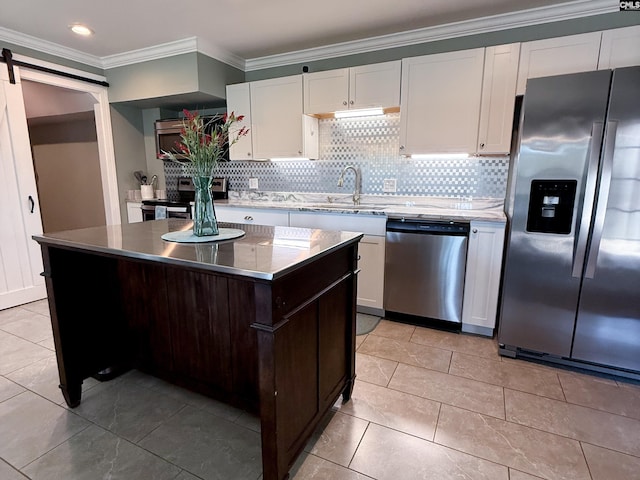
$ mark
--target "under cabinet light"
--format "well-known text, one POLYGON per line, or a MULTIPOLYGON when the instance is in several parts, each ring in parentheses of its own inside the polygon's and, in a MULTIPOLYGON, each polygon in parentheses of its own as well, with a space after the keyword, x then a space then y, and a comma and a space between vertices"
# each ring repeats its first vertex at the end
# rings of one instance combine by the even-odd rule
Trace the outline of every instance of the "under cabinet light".
POLYGON ((467 153, 446 153, 441 154, 411 154, 409 158, 416 159, 462 159, 469 158, 470 155, 467 153))
POLYGON ((334 112, 334 118, 345 118, 365 116, 375 116, 384 114, 384 110, 381 108, 368 108, 366 109, 362 109, 346 110, 338 111, 334 112))

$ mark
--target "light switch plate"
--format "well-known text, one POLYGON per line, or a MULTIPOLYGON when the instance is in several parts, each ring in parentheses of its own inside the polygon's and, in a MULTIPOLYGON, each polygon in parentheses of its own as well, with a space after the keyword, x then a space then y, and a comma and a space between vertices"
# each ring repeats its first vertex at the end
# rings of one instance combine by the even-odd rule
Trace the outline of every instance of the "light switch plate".
POLYGON ((395 193, 397 189, 397 180, 394 178, 390 179, 384 179, 383 182, 383 192, 386 193, 395 193))
POLYGON ((249 189, 258 189, 258 178, 252 177, 250 178, 249 179, 249 189))

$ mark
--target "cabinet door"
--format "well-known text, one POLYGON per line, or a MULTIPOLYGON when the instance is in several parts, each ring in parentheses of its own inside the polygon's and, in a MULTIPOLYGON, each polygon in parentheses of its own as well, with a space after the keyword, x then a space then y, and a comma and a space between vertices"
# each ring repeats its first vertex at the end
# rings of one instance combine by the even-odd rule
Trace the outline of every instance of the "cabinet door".
POLYGON ((517 88, 517 94, 525 94, 526 79, 596 70, 598 66, 598 60, 600 48, 601 32, 594 32, 585 34, 546 39, 523 43, 521 49, 517 88))
POLYGON ((219 222, 223 222, 247 224, 265 225, 274 226, 289 226, 289 214, 288 210, 279 210, 263 208, 264 209, 254 208, 242 208, 227 206, 215 205, 216 217, 219 222))
POLYGON ((143 221, 142 210, 142 204, 138 202, 132 203, 134 202, 127 202, 127 211, 128 223, 137 223, 143 221))
POLYGON ((385 237, 365 235, 360 242, 358 250, 359 257, 358 267, 360 271, 358 278, 357 293, 357 304, 369 308, 383 310, 384 282, 385 244, 385 237))
POLYGON ((302 75, 292 76, 251 82, 251 111, 253 134, 253 157, 258 159, 303 157, 303 124, 302 120, 303 100, 302 75))
POLYGON ((356 67, 350 68, 349 88, 349 108, 392 107, 400 105, 401 60, 389 62, 356 67))
POLYGON ((400 153, 407 155, 414 154, 475 152, 477 142, 484 58, 484 48, 402 59, 401 117, 400 126, 400 153))
POLYGON ((471 229, 468 246, 467 261, 463 302, 462 323, 462 331, 492 336, 496 320, 503 249, 505 224, 496 222, 471 222, 471 229))
POLYGON ((520 49, 520 43, 506 45, 487 47, 485 51, 485 59, 477 153, 482 154, 509 154, 510 148, 515 100, 515 95, 520 49))
POLYGON ((339 110, 344 110, 348 108, 349 86, 349 68, 343 68, 334 70, 303 74, 304 86, 304 114, 316 114, 332 112, 339 110))
POLYGON ((604 31, 602 37, 598 69, 610 69, 631 66, 640 65, 640 49, 636 46, 640 45, 640 25, 604 31))
POLYGON ((229 155, 231 160, 248 160, 253 159, 251 114, 250 87, 250 83, 240 83, 242 84, 227 85, 226 89, 227 101, 227 112, 233 112, 237 115, 244 115, 243 121, 238 123, 238 129, 244 126, 249 127, 249 132, 246 136, 240 137, 236 143, 230 147, 229 155))
POLYGON ((378 215, 349 214, 290 211, 290 227, 319 228, 329 230, 340 230, 361 232, 365 234, 359 245, 358 251, 360 258, 358 265, 360 272, 358 277, 357 298, 357 305, 382 312, 383 306, 385 243, 386 216, 378 215))

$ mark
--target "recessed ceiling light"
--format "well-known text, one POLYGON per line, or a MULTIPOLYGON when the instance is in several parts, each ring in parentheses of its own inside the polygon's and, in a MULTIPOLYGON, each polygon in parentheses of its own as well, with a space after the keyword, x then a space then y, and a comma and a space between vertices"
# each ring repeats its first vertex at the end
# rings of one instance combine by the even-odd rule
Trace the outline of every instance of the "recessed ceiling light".
POLYGON ((85 36, 89 36, 93 34, 94 33, 91 29, 84 25, 80 24, 73 24, 68 26, 71 30, 71 31, 78 35, 85 36))
POLYGON ((338 111, 334 112, 334 118, 347 118, 365 116, 375 116, 384 114, 384 110, 381 108, 369 108, 365 109, 359 109, 338 111))

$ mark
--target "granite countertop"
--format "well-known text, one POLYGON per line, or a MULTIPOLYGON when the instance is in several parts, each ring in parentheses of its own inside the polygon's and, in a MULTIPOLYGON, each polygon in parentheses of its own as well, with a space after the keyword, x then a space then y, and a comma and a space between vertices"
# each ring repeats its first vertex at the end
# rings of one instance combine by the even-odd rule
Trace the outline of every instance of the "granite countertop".
POLYGON ((343 195, 312 193, 250 192, 229 191, 229 200, 215 200, 216 205, 224 205, 235 207, 263 208, 355 214, 382 215, 391 218, 406 218, 432 220, 440 220, 475 221, 480 220, 506 222, 503 201, 498 199, 429 197, 377 195, 362 195, 360 205, 354 206, 351 194, 343 195))
POLYGON ((191 220, 168 219, 148 222, 95 227, 36 235, 32 238, 43 244, 137 259, 146 260, 268 280, 273 280, 347 244, 357 242, 362 237, 362 233, 330 231, 316 229, 254 225, 224 224, 225 227, 242 229, 246 232, 242 237, 228 241, 201 243, 177 243, 163 240, 161 236, 167 232, 191 229, 191 220))

